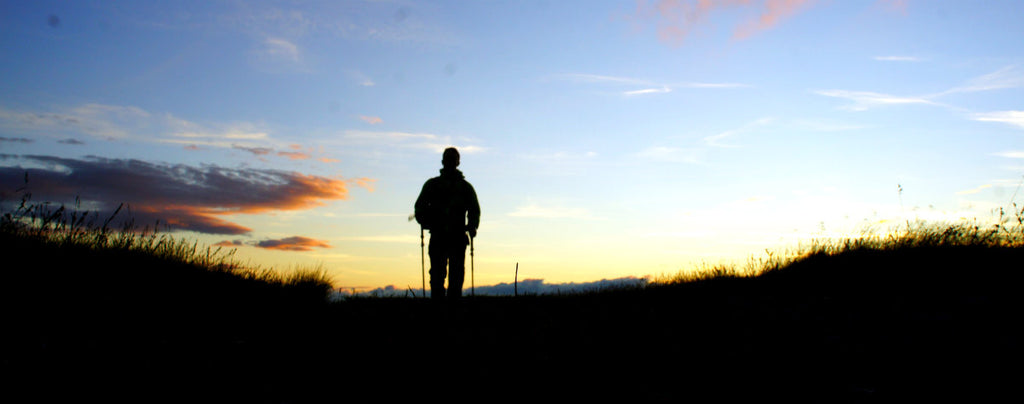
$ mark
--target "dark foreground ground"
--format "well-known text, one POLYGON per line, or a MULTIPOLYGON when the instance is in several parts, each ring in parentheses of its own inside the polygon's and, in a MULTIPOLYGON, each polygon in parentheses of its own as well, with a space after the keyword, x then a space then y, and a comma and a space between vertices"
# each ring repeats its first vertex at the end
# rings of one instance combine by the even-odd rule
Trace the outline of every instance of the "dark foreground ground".
POLYGON ((413 299, 357 299, 327 305, 284 296, 225 292, 220 283, 201 277, 159 277, 166 286, 145 293, 127 292, 125 278, 144 285, 154 282, 137 269, 106 278, 22 266, 4 282, 2 361, 3 395, 23 398, 3 402, 235 402, 258 403, 347 402, 835 402, 998 402, 1019 400, 1021 345, 1020 279, 1024 254, 1020 249, 981 248, 972 250, 918 250, 895 253, 866 252, 806 260, 790 268, 753 279, 721 279, 664 287, 560 297, 468 298, 456 305, 413 299), (64 277, 41 283, 40 277, 64 277))

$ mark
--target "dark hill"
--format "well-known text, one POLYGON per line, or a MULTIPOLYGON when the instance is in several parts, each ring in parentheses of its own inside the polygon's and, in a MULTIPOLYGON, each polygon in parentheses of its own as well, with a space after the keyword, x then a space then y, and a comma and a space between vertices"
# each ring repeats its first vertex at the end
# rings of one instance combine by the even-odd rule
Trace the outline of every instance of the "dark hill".
POLYGON ((167 265, 153 258, 67 247, 43 250, 17 238, 3 239, 4 279, 2 288, 5 319, 2 358, 7 394, 23 393, 28 401, 233 402, 259 403, 457 401, 486 402, 670 402, 747 401, 824 402, 991 401, 1015 390, 1022 338, 1016 326, 1019 321, 1022 247, 929 247, 882 250, 859 249, 835 255, 815 254, 757 277, 723 277, 636 289, 565 296, 469 297, 457 305, 439 305, 415 298, 356 298, 328 304, 317 294, 185 265, 167 265))

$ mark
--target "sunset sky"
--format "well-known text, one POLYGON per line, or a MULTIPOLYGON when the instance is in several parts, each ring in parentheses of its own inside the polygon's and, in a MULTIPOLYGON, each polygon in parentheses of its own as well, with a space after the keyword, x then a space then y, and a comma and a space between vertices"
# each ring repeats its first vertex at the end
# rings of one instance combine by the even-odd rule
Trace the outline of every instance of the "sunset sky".
POLYGON ((0 196, 14 201, 28 171, 33 200, 71 203, 79 196, 82 209, 110 212, 124 201, 140 224, 165 223, 179 236, 233 248, 243 262, 284 269, 322 264, 340 289, 420 288, 421 280, 419 227, 408 219, 423 182, 439 172, 442 148, 455 145, 462 153, 462 170, 478 192, 483 214, 475 248, 475 283, 481 286, 513 281, 517 262, 520 277, 562 283, 671 274, 709 264, 739 261, 817 238, 850 236, 868 227, 883 229, 910 220, 992 220, 994 209, 1024 202, 1019 193, 1024 167, 1024 1, 903 0, 499 1, 0 1, 0 196))

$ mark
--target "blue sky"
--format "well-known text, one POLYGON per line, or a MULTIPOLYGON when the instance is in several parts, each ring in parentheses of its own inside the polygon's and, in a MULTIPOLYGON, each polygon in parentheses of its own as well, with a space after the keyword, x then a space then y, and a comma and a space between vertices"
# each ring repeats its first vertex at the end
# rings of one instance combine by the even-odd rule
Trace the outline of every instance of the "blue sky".
POLYGON ((706 264, 737 262, 814 239, 855 235, 866 227, 883 229, 906 220, 991 220, 993 209, 1011 206, 1024 174, 1024 23, 1024 3, 1016 1, 707 1, 444 1, 350 1, 0 2, 0 166, 4 197, 11 199, 28 170, 34 199, 67 202, 78 196, 90 210, 107 211, 126 201, 140 220, 162 220, 181 236, 237 248, 236 257, 267 267, 323 265, 341 288, 414 287, 420 285, 419 228, 407 220, 423 181, 438 173, 442 148, 456 145, 463 153, 461 168, 479 193, 483 211, 474 260, 478 286, 512 281, 516 262, 523 277, 559 283, 676 273, 706 264))

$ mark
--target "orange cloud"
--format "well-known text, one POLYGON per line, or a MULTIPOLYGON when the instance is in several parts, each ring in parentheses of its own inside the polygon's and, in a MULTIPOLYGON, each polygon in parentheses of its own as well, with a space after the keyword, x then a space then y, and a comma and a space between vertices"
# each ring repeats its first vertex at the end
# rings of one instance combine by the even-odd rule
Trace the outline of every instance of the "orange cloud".
POLYGON ((373 179, 363 177, 365 178, 360 178, 350 179, 349 181, 353 183, 357 186, 361 187, 371 192, 374 192, 373 184, 377 180, 373 179))
POLYGON ((311 158, 311 155, 305 152, 278 152, 277 155, 286 157, 292 160, 303 160, 311 158))
POLYGON ((191 206, 173 206, 143 205, 136 208, 135 217, 156 218, 152 219, 175 230, 193 231, 201 233, 228 234, 248 234, 252 229, 216 217, 214 216, 221 213, 214 209, 191 206))

